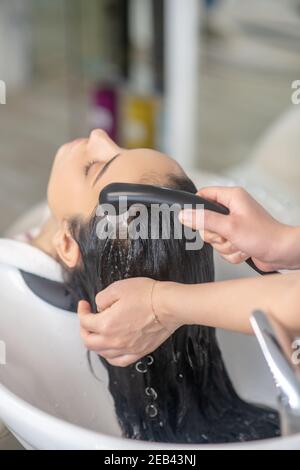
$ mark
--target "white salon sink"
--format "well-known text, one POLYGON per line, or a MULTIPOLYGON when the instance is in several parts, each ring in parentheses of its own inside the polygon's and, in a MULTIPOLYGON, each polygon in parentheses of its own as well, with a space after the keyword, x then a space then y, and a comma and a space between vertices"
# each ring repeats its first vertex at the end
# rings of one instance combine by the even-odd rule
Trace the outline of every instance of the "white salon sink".
MULTIPOLYGON (((90 372, 86 358, 86 352, 80 341, 77 316, 55 309, 34 296, 26 287, 20 274, 16 269, 1 265, 0 270, 0 279, 2 302, 0 321, 1 338, 6 342, 7 365, 0 366, 0 416, 9 428, 26 448, 43 449, 124 449, 132 448, 163 449, 218 447, 223 446, 182 446, 137 442, 121 438, 114 411, 112 399, 108 393, 106 371, 95 357, 94 364, 98 381, 90 372)), ((244 398, 261 403, 275 404, 274 388, 267 369, 254 338, 219 331, 220 340, 229 371, 237 389, 244 398)), ((223 445, 224 448, 236 447, 249 448, 300 448, 300 436, 235 445, 223 445)))

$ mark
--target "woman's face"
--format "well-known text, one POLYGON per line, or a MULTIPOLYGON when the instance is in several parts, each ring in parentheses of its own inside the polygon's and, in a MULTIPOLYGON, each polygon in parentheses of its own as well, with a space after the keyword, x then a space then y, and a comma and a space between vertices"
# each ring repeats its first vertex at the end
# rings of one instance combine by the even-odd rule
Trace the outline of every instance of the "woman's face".
POLYGON ((117 182, 137 183, 146 178, 154 183, 161 184, 169 174, 182 175, 182 170, 176 162, 162 153, 147 149, 125 150, 114 143, 103 130, 94 130, 88 139, 80 139, 62 146, 56 155, 48 187, 48 203, 54 217, 59 221, 70 219, 75 216, 81 216, 88 219, 96 208, 101 190, 110 183, 117 182))

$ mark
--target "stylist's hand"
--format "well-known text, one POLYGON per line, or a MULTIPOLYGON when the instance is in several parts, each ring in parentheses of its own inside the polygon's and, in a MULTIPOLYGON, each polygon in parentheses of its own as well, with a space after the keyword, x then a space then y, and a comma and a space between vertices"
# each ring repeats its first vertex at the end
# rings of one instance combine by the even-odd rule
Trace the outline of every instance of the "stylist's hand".
POLYGON ((97 295, 96 302, 99 314, 92 314, 90 304, 84 300, 80 302, 78 308, 81 330, 81 336, 87 349, 94 351, 105 359, 112 365, 122 367, 128 366, 156 349, 181 325, 170 321, 166 324, 162 323, 159 304, 159 289, 161 283, 145 278, 135 278, 116 282, 97 295))
POLYGON ((200 226, 196 216, 196 211, 188 210, 180 212, 180 221, 186 225, 200 230, 206 242, 211 244, 220 254, 224 258, 231 263, 236 264, 243 262, 251 257, 259 269, 266 271, 271 271, 282 268, 288 268, 288 256, 283 245, 288 229, 293 229, 278 222, 242 188, 222 187, 210 187, 199 190, 198 195, 202 197, 222 204, 230 210, 230 215, 226 216, 206 210, 204 218, 204 227, 200 226))

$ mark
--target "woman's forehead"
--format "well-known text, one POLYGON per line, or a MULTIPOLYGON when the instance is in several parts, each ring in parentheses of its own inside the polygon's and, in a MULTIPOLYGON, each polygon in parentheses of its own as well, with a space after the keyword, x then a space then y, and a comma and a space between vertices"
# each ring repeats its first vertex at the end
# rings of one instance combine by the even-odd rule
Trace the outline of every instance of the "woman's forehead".
POLYGON ((178 163, 170 157, 163 153, 154 150, 148 149, 135 149, 131 150, 124 150, 120 156, 124 158, 123 163, 125 163, 125 159, 128 166, 131 162, 133 171, 135 167, 145 170, 158 172, 159 171, 171 171, 177 173, 182 173, 182 169, 178 163))

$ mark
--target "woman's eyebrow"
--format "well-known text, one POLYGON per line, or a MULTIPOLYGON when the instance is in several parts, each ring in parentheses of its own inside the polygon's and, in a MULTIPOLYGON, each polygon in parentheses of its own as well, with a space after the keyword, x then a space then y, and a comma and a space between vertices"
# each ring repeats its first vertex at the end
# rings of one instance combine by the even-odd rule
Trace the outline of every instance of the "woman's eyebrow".
POLYGON ((94 187, 100 179, 108 169, 113 162, 114 162, 116 158, 120 156, 120 154, 117 154, 102 167, 97 176, 93 184, 94 187))

